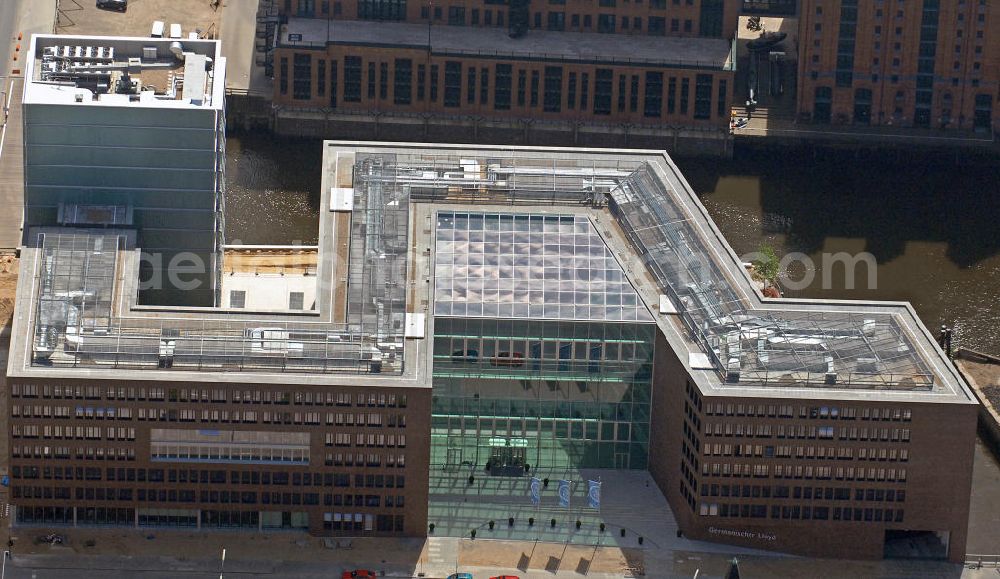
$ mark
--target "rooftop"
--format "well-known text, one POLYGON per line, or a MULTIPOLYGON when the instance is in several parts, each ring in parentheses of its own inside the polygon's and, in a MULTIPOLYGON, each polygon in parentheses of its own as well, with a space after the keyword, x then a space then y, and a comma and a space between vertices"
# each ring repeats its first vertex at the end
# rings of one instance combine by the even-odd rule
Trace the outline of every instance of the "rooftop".
POLYGON ((23 257, 9 375, 138 376, 136 370, 151 371, 156 379, 221 380, 309 380, 315 375, 336 374, 428 379, 430 356, 423 337, 430 337, 434 316, 654 322, 702 389, 729 395, 922 399, 953 403, 975 400, 907 303, 764 299, 678 170, 663 152, 325 142, 315 311, 253 312, 214 308, 177 309, 135 306, 135 239, 129 230, 58 229, 33 231, 23 257))
POLYGON ((225 60, 221 55, 219 40, 49 35, 34 35, 31 41, 23 103, 28 104, 62 104, 82 106, 108 106, 150 108, 197 108, 222 109, 225 83, 215 81, 225 76, 225 60))
POLYGON ((627 43, 612 34, 531 30, 524 37, 511 39, 505 27, 429 26, 413 23, 354 21, 347 22, 305 18, 291 18, 280 32, 279 44, 286 46, 324 46, 328 44, 362 45, 428 51, 434 55, 524 59, 553 62, 585 62, 602 64, 657 65, 721 70, 732 68, 731 43, 722 39, 645 36, 630 36, 627 43))

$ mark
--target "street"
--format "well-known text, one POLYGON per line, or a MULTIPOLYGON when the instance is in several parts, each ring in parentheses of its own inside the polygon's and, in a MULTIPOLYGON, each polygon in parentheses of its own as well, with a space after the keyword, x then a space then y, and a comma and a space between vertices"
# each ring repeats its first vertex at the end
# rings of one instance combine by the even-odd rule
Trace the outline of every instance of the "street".
MULTIPOLYGON (((17 39, 17 27, 18 19, 17 17, 22 0, 6 0, 0 3, 0 62, 4 63, 0 67, 0 77, 8 76, 12 67, 11 54, 17 39)), ((7 90, 5 86, 2 90, 7 90)), ((26 47, 22 46, 22 50, 26 47)))

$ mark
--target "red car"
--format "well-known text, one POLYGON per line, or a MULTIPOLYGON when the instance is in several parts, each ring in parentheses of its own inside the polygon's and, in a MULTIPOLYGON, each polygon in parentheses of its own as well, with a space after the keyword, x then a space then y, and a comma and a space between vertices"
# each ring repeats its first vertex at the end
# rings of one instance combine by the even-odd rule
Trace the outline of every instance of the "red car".
POLYGON ((520 577, 512 575, 501 575, 503 576, 498 576, 490 578, 491 579, 520 579, 520 577))
POLYGON ((370 570, 360 569, 350 571, 344 571, 342 575, 342 579, 359 579, 374 578, 377 576, 375 572, 370 570))

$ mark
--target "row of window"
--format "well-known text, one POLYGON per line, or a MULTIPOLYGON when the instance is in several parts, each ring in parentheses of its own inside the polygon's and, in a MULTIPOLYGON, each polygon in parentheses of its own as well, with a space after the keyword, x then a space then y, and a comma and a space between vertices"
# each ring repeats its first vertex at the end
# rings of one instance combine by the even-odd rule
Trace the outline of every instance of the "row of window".
POLYGON ((405 435, 379 434, 349 433, 327 433, 325 439, 325 446, 349 446, 353 445, 357 447, 398 447, 402 448, 406 446, 406 439, 405 435))
MULTIPOLYGON (((110 468, 87 467, 46 467, 14 465, 11 470, 12 478, 16 480, 85 480, 89 481, 171 483, 251 485, 352 487, 352 479, 349 473, 340 473, 261 471, 231 471, 221 470, 176 469, 110 468)), ((353 488, 403 488, 405 484, 404 475, 355 474, 353 478, 353 488)))
POLYGON ((909 442, 911 437, 911 430, 906 428, 896 428, 840 427, 838 432, 834 426, 780 425, 761 424, 724 422, 706 422, 704 430, 705 435, 713 436, 769 438, 773 435, 778 438, 820 439, 861 440, 904 442, 909 442))
POLYGON ((276 391, 256 389, 251 390, 201 389, 150 387, 96 386, 45 384, 41 385, 13 383, 10 390, 11 397, 18 398, 90 399, 119 400, 139 400, 183 402, 267 404, 290 405, 310 405, 407 408, 407 396, 388 393, 362 392, 355 393, 341 392, 300 392, 276 391))
POLYGON ((857 488, 853 489, 849 487, 803 487, 799 486, 791 487, 783 485, 771 486, 728 484, 713 484, 702 485, 701 496, 717 496, 739 498, 762 498, 824 500, 852 500, 852 494, 854 501, 883 502, 904 502, 906 497, 905 490, 871 488, 867 489, 857 488))
POLYGON ((768 509, 767 505, 758 504, 754 505, 718 503, 701 503, 699 509, 699 515, 704 516, 715 516, 733 518, 767 518, 769 510, 772 519, 813 520, 834 520, 874 522, 904 522, 904 509, 852 508, 800 505, 781 506, 773 505, 768 509))
POLYGON ((82 447, 27 445, 12 445, 11 450, 13 458, 56 459, 67 460, 71 459, 82 460, 124 460, 131 461, 135 460, 135 450, 132 446, 122 447, 88 446, 82 447))
POLYGON ((302 505, 310 506, 322 504, 326 506, 352 506, 370 508, 402 508, 406 505, 404 495, 321 494, 317 493, 269 492, 212 490, 170 489, 139 489, 106 487, 59 487, 16 485, 12 487, 12 499, 43 499, 101 501, 133 501, 157 503, 211 503, 234 504, 302 505))
POLYGON ((908 461, 909 457, 908 449, 864 447, 856 449, 851 447, 795 446, 781 445, 777 446, 765 445, 739 445, 712 443, 706 443, 704 447, 704 456, 723 456, 777 458, 789 458, 825 460, 854 460, 903 461, 908 461))
POLYGON ((767 478, 773 475, 774 478, 828 480, 832 479, 843 480, 905 482, 907 475, 906 469, 866 467, 844 467, 789 465, 769 465, 742 463, 706 463, 702 464, 701 472, 703 476, 758 478, 767 478))
POLYGON ((710 402, 706 404, 704 414, 710 416, 731 416, 766 417, 839 420, 912 421, 912 411, 907 408, 890 408, 813 406, 802 405, 797 407, 793 405, 729 403, 718 402, 710 402))
MULTIPOLYGON (((668 77, 661 71, 648 71, 641 74, 620 72, 606 68, 597 68, 592 72, 566 71, 563 66, 546 66, 541 70, 515 69, 513 64, 499 63, 492 66, 467 66, 461 61, 445 61, 443 72, 439 64, 413 64, 412 59, 396 58, 392 64, 392 103, 404 106, 417 102, 438 103, 440 93, 442 105, 451 109, 471 105, 492 106, 495 111, 509 111, 513 107, 537 109, 550 113, 579 110, 601 116, 616 113, 639 113, 648 118, 659 118, 666 115, 692 116, 696 119, 711 119, 714 101, 717 117, 728 117, 728 88, 726 79, 720 79, 717 85, 717 95, 713 95, 714 76, 710 74, 697 74, 692 85, 691 78, 668 77)), ((330 106, 336 109, 339 97, 349 103, 369 102, 390 99, 390 71, 388 62, 370 62, 364 67, 360 56, 344 56, 343 89, 338 93, 338 60, 329 61, 330 106)), ((318 60, 315 93, 312 87, 312 63, 310 54, 296 54, 293 82, 293 98, 303 100, 327 96, 327 61, 318 60)), ((283 94, 288 94, 287 59, 283 57, 279 85, 283 94)))
POLYGON ((127 427, 103 427, 63 426, 20 424, 16 423, 11 426, 11 437, 16 438, 74 439, 80 440, 85 439, 95 440, 99 439, 132 441, 136 438, 135 428, 127 427))
POLYGON ((130 420, 134 417, 141 421, 251 423, 314 425, 352 425, 379 427, 406 428, 406 415, 401 413, 358 413, 282 412, 278 411, 186 409, 143 407, 138 408, 122 407, 77 407, 40 405, 11 405, 11 416, 17 418, 46 418, 94 420, 130 420))
MULTIPOLYGON (((566 11, 549 11, 545 12, 533 12, 529 20, 529 28, 540 30, 609 33, 624 32, 643 33, 643 18, 639 16, 620 15, 613 13, 600 13, 595 15, 583 13, 570 13, 568 20, 566 11)), ((497 10, 473 8, 467 10, 465 6, 449 6, 447 12, 447 24, 453 26, 488 26, 504 27, 506 10, 497 10)), ((649 16, 645 19, 648 35, 663 36, 667 34, 668 19, 661 16, 649 16)), ((670 18, 669 23, 669 33, 690 33, 694 31, 692 19, 670 18)), ((429 20, 432 13, 434 21, 445 21, 445 13, 442 7, 434 7, 433 12, 429 6, 422 6, 420 16, 424 20, 429 20)), ((665 9, 667 3, 654 1, 650 3, 654 8, 665 9)), ((359 6, 359 19, 370 19, 363 17, 359 6)), ((684 0, 689 6, 694 0, 684 0)))

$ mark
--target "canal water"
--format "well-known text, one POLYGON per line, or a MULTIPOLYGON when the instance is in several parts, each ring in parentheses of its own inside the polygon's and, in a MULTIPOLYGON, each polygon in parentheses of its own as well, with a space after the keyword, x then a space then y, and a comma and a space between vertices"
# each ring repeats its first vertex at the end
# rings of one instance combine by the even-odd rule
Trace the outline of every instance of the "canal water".
MULTIPOLYGON (((753 152, 737 151, 737 160, 680 159, 676 162, 736 252, 742 256, 768 243, 780 257, 797 252, 802 255, 789 261, 783 284, 789 297, 895 300, 910 301, 929 329, 945 324, 955 328, 954 344, 1000 354, 1000 235, 1000 169, 985 165, 956 165, 954 157, 886 158, 833 152, 818 156, 771 150, 753 152), (870 275, 864 263, 849 269, 831 258, 840 251, 853 256, 870 254, 876 265, 870 275), (815 266, 809 282, 806 262, 815 266)), ((320 141, 276 139, 261 132, 227 139, 227 241, 249 244, 312 244, 317 243, 321 152, 320 141)))

